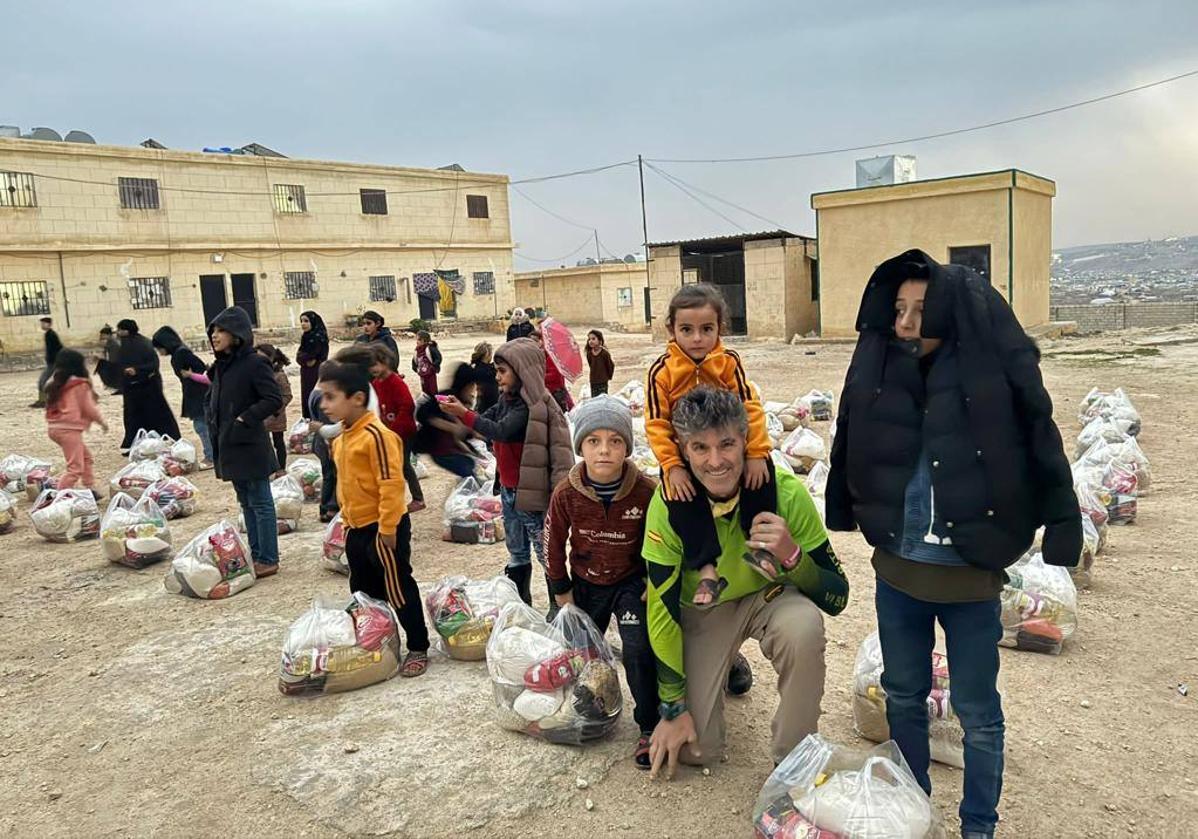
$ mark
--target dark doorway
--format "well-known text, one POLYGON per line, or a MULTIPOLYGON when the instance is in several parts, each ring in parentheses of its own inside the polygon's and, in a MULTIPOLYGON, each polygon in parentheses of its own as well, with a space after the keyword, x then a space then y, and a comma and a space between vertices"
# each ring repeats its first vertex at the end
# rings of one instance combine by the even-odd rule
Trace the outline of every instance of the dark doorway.
POLYGON ((252 273, 231 274, 233 305, 240 307, 248 313, 251 323, 255 327, 259 326, 254 280, 256 276, 252 273))
POLYGON ((650 324, 652 320, 652 313, 651 290, 647 285, 644 290, 644 315, 646 324, 650 324))
POLYGON ((420 319, 427 321, 432 321, 437 319, 437 306, 436 301, 422 295, 418 295, 419 309, 420 319))
POLYGON ((222 311, 228 306, 225 283, 225 275, 221 274, 199 276, 202 307, 205 325, 209 323, 222 311))
POLYGON ((743 242, 736 240, 721 240, 709 242, 693 242, 683 244, 681 266, 685 277, 688 269, 695 271, 695 281, 714 285, 721 291, 728 305, 728 319, 729 333, 735 335, 747 334, 744 255, 743 242))

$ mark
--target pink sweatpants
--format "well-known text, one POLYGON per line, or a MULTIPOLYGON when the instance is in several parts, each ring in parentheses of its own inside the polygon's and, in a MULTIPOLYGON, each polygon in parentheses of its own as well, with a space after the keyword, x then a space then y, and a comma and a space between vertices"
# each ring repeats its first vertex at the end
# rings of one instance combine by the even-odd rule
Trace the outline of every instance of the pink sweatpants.
POLYGON ((66 462, 66 471, 59 483, 59 488, 66 489, 80 484, 89 489, 94 487, 93 455, 84 443, 82 432, 64 429, 49 430, 50 439, 62 448, 66 462))

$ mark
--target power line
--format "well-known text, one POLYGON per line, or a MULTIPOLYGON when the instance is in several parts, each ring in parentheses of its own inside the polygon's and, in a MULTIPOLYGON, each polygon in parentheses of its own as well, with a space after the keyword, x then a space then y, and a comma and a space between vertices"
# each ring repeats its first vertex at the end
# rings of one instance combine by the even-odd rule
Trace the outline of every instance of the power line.
POLYGON ((682 179, 677 176, 651 164, 646 164, 659 173, 670 177, 680 185, 684 185, 697 192, 769 224, 778 229, 786 229, 785 225, 770 219, 703 189, 682 179))
POLYGON ((712 213, 718 216, 742 232, 748 232, 744 227, 734 220, 708 204, 671 176, 659 169, 653 166, 646 160, 645 165, 673 186, 712 213))
POLYGON ((968 133, 1029 120, 1086 106, 1160 86, 1198 75, 1198 70, 1192 70, 1181 74, 1084 100, 1031 113, 972 126, 901 139, 853 146, 785 154, 742 157, 719 158, 653 159, 656 163, 735 163, 768 161, 807 158, 868 150, 897 145, 913 143, 968 133))
POLYGON ((564 216, 543 205, 517 186, 512 186, 513 191, 547 214, 569 225, 582 229, 592 231, 597 247, 613 258, 620 258, 607 248, 599 237, 597 227, 580 223, 564 216))
POLYGON ((518 250, 516 252, 519 258, 534 262, 547 263, 557 263, 567 259, 577 254, 584 248, 588 247, 593 241, 592 236, 588 236, 580 245, 570 252, 561 256, 547 259, 527 256, 518 250))

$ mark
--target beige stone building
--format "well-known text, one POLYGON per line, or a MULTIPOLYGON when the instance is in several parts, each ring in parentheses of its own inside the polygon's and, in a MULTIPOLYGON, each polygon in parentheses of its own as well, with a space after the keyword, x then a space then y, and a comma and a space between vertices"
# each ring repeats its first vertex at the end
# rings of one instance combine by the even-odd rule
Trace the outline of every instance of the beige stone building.
POLYGON ((662 340, 666 334, 665 324, 670 298, 684 283, 702 282, 716 285, 722 292, 729 305, 729 334, 760 338, 790 339, 794 334, 805 334, 818 329, 818 283, 816 273, 814 239, 779 230, 743 235, 649 244, 649 281, 653 335, 662 340))
POLYGON ((233 304, 244 306, 263 329, 292 327, 304 309, 318 310, 332 329, 366 309, 379 310, 393 326, 405 326, 413 318, 501 319, 514 302, 507 176, 459 171, 300 160, 245 154, 221 154, 0 138, 0 339, 9 353, 42 347, 37 318, 49 313, 67 345, 93 342, 101 325, 132 316, 147 334, 163 323, 195 336, 218 310, 233 304))
POLYGON ((568 324, 611 327, 631 332, 649 331, 651 313, 648 294, 648 270, 645 263, 610 262, 519 273, 515 275, 516 305, 524 307, 533 306, 568 324))
POLYGON ((922 249, 938 261, 969 265, 985 275, 1002 292, 1025 328, 1047 321, 1049 314, 1052 200, 1056 193, 1054 181, 1012 169, 1002 171, 813 194, 810 202, 817 215, 819 275, 819 315, 823 337, 853 336, 862 290, 875 267, 885 259, 912 248, 922 249))

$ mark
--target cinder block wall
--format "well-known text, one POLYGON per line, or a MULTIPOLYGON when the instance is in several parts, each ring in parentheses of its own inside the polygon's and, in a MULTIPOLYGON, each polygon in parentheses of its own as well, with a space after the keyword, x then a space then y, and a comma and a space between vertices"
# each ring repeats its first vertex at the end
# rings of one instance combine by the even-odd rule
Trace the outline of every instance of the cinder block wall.
POLYGON ((1050 312, 1052 321, 1071 321, 1077 323, 1078 331, 1082 333, 1140 327, 1156 327, 1198 322, 1198 302, 1161 302, 1096 305, 1063 305, 1051 307, 1050 312))

